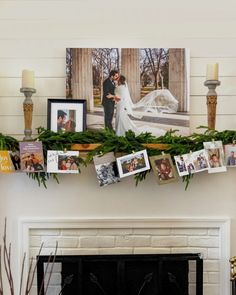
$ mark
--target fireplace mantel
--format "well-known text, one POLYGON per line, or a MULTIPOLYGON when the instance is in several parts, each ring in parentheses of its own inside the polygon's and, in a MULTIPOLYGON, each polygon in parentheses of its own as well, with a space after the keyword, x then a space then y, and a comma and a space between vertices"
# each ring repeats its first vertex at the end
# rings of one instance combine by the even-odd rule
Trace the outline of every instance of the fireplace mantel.
MULTIPOLYGON (((135 239, 141 236, 145 243, 148 238, 146 237, 149 232, 153 245, 153 249, 148 248, 146 253, 158 253, 157 244, 160 243, 164 245, 161 250, 165 247, 171 249, 169 253, 180 253, 186 249, 188 253, 191 253, 191 246, 182 247, 171 245, 165 246, 165 242, 162 236, 158 237, 157 232, 164 232, 168 241, 174 240, 176 244, 182 236, 182 240, 187 239, 191 241, 195 239, 197 241, 202 239, 204 244, 214 238, 215 232, 218 232, 217 237, 219 241, 219 257, 217 260, 219 264, 219 280, 218 284, 220 289, 218 293, 221 295, 230 294, 230 278, 229 265, 228 261, 230 256, 230 220, 226 218, 134 218, 99 218, 95 219, 85 218, 78 218, 22 218, 19 222, 19 239, 20 243, 19 252, 19 258, 25 252, 29 258, 30 248, 31 232, 42 238, 48 235, 47 231, 60 231, 60 235, 51 237, 55 240, 57 238, 61 239, 63 232, 68 231, 74 232, 79 231, 86 231, 85 237, 80 236, 80 245, 84 251, 87 244, 89 255, 89 247, 94 252, 94 246, 91 246, 95 239, 98 247, 98 254, 112 254, 117 248, 109 248, 103 249, 97 240, 98 235, 104 232, 108 233, 108 240, 111 240, 111 236, 113 232, 119 232, 119 237, 113 238, 117 243, 123 240, 125 244, 132 243, 132 238, 135 239), (208 232, 209 236, 201 237, 201 232, 208 232), (93 232, 92 235, 89 241, 89 231, 93 232), (186 232, 186 237, 183 236, 186 232), (90 243, 88 246, 88 240, 90 243)), ((145 253, 145 248, 137 244, 137 240, 133 240, 136 246, 133 249, 126 247, 121 254, 130 249, 130 254, 145 253)), ((210 271, 212 261, 208 260, 206 264, 210 271)), ((62 247, 59 255, 63 255, 67 250, 62 247)), ((206 246, 199 246, 200 249, 206 246)), ((207 251, 212 251, 210 247, 207 251)), ((65 237, 68 237, 68 232, 65 237)), ((119 250, 121 248, 119 243, 119 250)))

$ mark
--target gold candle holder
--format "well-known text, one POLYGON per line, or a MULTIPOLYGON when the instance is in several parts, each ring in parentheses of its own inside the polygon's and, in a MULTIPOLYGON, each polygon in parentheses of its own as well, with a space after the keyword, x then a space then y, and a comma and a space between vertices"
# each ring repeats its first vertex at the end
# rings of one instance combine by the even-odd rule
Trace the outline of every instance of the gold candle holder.
POLYGON ((21 88, 19 92, 24 93, 25 99, 23 103, 24 119, 25 127, 24 132, 25 138, 24 136, 23 141, 29 141, 33 140, 31 136, 32 134, 32 124, 33 106, 32 96, 35 92, 36 94, 36 89, 32 88, 21 88))
POLYGON ((216 117, 217 96, 217 94, 215 90, 217 86, 218 86, 222 83, 220 81, 216 80, 206 80, 204 83, 204 85, 208 87, 207 99, 207 103, 208 121, 208 128, 211 129, 215 129, 216 117))

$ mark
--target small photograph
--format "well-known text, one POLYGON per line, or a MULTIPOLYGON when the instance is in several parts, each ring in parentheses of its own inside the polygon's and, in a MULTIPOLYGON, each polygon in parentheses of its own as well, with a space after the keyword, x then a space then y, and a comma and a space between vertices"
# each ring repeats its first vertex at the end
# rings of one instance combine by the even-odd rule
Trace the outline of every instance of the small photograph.
POLYGON ((48 121, 47 128, 55 132, 78 132, 86 130, 86 100, 82 99, 48 99, 48 121))
POLYGON ((209 169, 209 165, 207 155, 205 150, 203 148, 202 150, 196 151, 191 154, 191 155, 195 170, 196 174, 198 172, 201 172, 209 169))
POLYGON ((177 174, 170 155, 168 154, 164 155, 150 157, 150 159, 151 165, 154 173, 157 177, 157 180, 159 184, 164 184, 177 181, 177 174))
POLYGON ((26 172, 39 172, 44 171, 44 159, 43 155, 42 142, 21 142, 19 143, 20 147, 20 161, 21 171, 26 172))
POLYGON ((234 144, 228 144, 224 146, 225 156, 225 163, 227 167, 236 167, 236 145, 234 144))
POLYGON ((188 153, 190 154, 186 154, 185 157, 185 163, 187 170, 189 174, 192 174, 196 172, 195 169, 192 156, 192 153, 188 153))
POLYGON ((18 151, 11 151, 9 152, 10 156, 15 172, 19 172, 21 171, 21 167, 20 154, 18 151))
POLYGON ((224 153, 223 148, 222 141, 214 141, 212 142, 204 142, 204 147, 206 151, 209 164, 209 168, 208 173, 222 172, 226 171, 226 167, 224 164, 224 153))
POLYGON ((5 173, 9 173, 14 172, 14 170, 11 160, 10 156, 9 151, 0 151, 0 172, 5 173))
POLYGON ((93 157, 95 168, 97 174, 97 178, 101 187, 120 182, 120 180, 117 166, 116 159, 113 152, 111 152, 101 156, 95 156, 93 157))
POLYGON ((183 154, 185 155, 174 156, 175 161, 177 169, 179 176, 184 176, 189 174, 189 172, 185 161, 188 161, 189 155, 190 154, 183 154))
POLYGON ((68 152, 60 151, 53 151, 49 150, 48 152, 47 150, 47 172, 52 173, 64 173, 68 174, 69 173, 74 174, 78 174, 79 172, 79 152, 77 151, 66 151, 68 152))
POLYGON ((127 155, 116 159, 120 178, 121 178, 145 171, 150 169, 150 166, 146 150, 143 150, 138 152, 127 155))
POLYGON ((57 132, 75 132, 76 130, 76 114, 75 110, 63 109, 65 110, 58 110, 57 113, 57 132))

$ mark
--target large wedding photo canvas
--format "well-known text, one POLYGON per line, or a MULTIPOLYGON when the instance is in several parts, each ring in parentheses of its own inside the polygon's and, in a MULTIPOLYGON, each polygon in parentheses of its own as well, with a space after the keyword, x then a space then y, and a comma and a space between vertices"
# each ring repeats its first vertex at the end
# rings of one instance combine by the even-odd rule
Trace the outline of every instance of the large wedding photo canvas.
POLYGON ((87 102, 87 128, 91 130, 98 130, 106 127, 115 130, 117 135, 124 135, 127 130, 132 130, 137 135, 143 132, 150 132, 156 136, 164 135, 170 129, 179 130, 178 134, 187 135, 190 133, 189 128, 189 50, 182 48, 68 48, 66 52, 66 71, 67 75, 66 86, 66 94, 67 98, 85 99, 87 102))

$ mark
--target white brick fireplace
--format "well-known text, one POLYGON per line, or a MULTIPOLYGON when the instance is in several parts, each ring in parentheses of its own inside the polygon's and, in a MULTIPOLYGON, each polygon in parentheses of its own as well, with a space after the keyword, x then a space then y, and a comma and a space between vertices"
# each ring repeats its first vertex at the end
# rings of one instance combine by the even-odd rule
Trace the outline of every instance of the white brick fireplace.
POLYGON ((21 220, 19 227, 19 237, 22 242, 20 249, 21 255, 25 251, 29 257, 36 256, 42 242, 44 242, 43 254, 47 255, 54 251, 56 242, 58 240, 58 255, 75 255, 98 254, 143 254, 166 253, 202 253, 204 260, 204 295, 221 295, 230 294, 229 264, 228 259, 230 251, 230 223, 228 219, 148 219, 145 218, 141 219, 58 219, 49 220, 33 219, 21 220))

